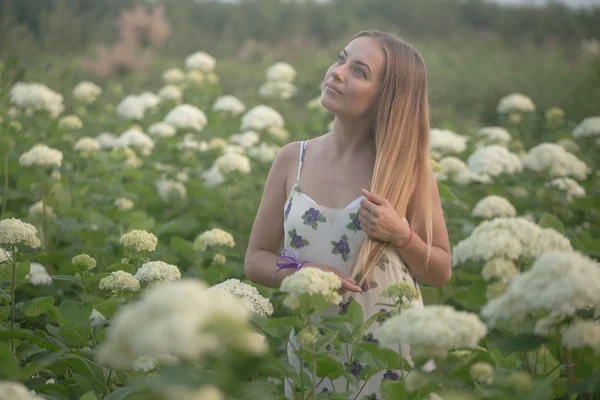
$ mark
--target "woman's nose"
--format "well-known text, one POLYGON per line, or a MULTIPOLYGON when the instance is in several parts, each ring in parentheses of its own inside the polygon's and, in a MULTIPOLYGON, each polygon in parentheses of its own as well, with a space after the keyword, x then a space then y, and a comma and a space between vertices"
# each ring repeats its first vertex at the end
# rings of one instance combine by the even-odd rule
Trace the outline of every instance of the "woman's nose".
POLYGON ((343 69, 344 67, 342 64, 341 66, 337 66, 332 69, 331 73, 333 78, 338 81, 343 82, 344 78, 344 74, 345 74, 343 69))

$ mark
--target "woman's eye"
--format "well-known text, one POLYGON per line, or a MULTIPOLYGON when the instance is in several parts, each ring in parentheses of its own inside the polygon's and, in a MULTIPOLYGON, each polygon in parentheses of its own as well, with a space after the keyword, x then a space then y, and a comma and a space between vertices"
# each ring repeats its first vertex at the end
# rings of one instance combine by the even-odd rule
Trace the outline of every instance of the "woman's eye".
POLYGON ((366 77, 366 75, 362 69, 358 67, 355 67, 354 70, 357 74, 362 75, 364 77, 366 77))
POLYGON ((337 59, 338 63, 341 62, 345 61, 344 60, 344 59, 342 55, 339 55, 337 59))

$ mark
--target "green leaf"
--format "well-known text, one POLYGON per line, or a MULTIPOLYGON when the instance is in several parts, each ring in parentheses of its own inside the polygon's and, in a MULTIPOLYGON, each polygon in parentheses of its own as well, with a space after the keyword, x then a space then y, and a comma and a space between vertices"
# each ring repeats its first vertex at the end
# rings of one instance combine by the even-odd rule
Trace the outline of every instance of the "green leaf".
POLYGON ((20 372, 19 364, 17 360, 14 356, 10 346, 9 341, 4 343, 0 343, 0 378, 3 378, 7 380, 18 380, 20 372))
POLYGON ((351 319, 352 329, 353 341, 359 341, 362 335, 362 330, 364 323, 364 313, 362 308, 360 304, 356 301, 352 301, 348 308, 346 315, 351 319))
POLYGON ((61 359, 61 358, 68 350, 63 348, 62 350, 49 354, 43 358, 27 364, 23 369, 21 373, 21 379, 24 380, 28 379, 31 376, 37 374, 40 370, 45 369, 52 365, 61 359))
POLYGON ((519 335, 511 336, 498 339, 494 343, 497 348, 506 353, 510 353, 518 351, 528 351, 538 349, 542 345, 550 342, 550 339, 540 336, 533 334, 521 334, 519 335))
POLYGON ((41 314, 46 314, 53 317, 57 320, 58 314, 58 308, 54 304, 54 299, 51 297, 39 297, 26 302, 17 304, 16 307, 26 316, 31 317, 35 317, 41 314))
POLYGON ((189 260, 193 259, 195 255, 195 251, 192 244, 182 238, 178 236, 171 237, 170 247, 174 252, 184 258, 189 260))
POLYGON ((325 354, 319 354, 316 359, 317 365, 317 376, 323 378, 321 377, 326 377, 334 380, 338 378, 343 374, 344 370, 344 366, 340 362, 325 354))
POLYGON ((566 230, 563 224, 557 217, 552 214, 546 212, 539 218, 538 225, 543 228, 551 228, 565 235, 566 230))
POLYGON ((90 315, 92 311, 92 306, 90 302, 75 302, 68 300, 64 300, 59 306, 59 310, 60 314, 68 323, 73 324, 88 325, 90 315))
POLYGON ((0 330, 0 341, 8 341, 11 339, 18 339, 23 341, 27 341, 53 352, 58 351, 62 348, 61 347, 35 335, 32 331, 23 329, 15 329, 13 330, 0 330))
POLYGON ((66 281, 75 283, 79 284, 82 280, 82 277, 80 276, 66 275, 54 275, 51 277, 55 280, 60 281, 66 281))
POLYGON ((79 400, 98 400, 98 399, 94 391, 89 391, 79 398, 79 400))
POLYGON ((111 318, 115 313, 119 305, 119 301, 113 297, 105 299, 95 299, 91 301, 94 308, 103 315, 108 318, 111 318))
POLYGON ((381 384, 380 388, 380 392, 383 400, 404 400, 410 398, 404 387, 403 382, 385 382, 381 384))
POLYGON ((127 272, 131 274, 135 274, 136 273, 136 269, 135 265, 127 263, 115 263, 106 268, 106 271, 110 272, 115 271, 121 270, 127 272))
POLYGON ((438 191, 441 199, 445 200, 449 202, 457 202, 459 201, 458 197, 454 194, 448 185, 442 182, 438 183, 438 191))
POLYGON ((59 329, 59 333, 64 339, 67 345, 71 347, 81 347, 87 345, 87 333, 90 329, 85 327, 80 326, 78 327, 67 325, 62 325, 59 329))
POLYGON ((240 398, 240 400, 251 400, 255 399, 268 400, 274 400, 278 399, 278 395, 279 391, 277 387, 273 383, 261 381, 253 381, 243 385, 242 389, 239 391, 244 394, 240 398))
MULTIPOLYGON (((27 261, 17 263, 16 268, 16 281, 21 282, 25 280, 26 276, 29 272, 30 268, 30 263, 27 261)), ((12 266, 8 265, 3 265, 0 269, 0 282, 5 281, 12 281, 12 266)))

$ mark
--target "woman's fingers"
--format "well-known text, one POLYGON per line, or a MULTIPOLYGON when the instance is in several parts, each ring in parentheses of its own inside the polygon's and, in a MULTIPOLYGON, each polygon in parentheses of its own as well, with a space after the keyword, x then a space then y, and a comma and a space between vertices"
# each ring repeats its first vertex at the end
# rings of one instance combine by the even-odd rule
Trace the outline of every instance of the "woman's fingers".
POLYGON ((352 283, 348 280, 344 280, 343 278, 342 283, 342 289, 344 289, 348 291, 357 292, 362 292, 362 289, 358 286, 352 283))

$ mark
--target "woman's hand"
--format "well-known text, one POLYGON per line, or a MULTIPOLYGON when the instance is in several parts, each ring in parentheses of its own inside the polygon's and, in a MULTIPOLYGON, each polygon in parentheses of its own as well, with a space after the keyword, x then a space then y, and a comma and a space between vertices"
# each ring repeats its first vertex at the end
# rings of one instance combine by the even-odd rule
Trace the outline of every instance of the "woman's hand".
POLYGON ((368 235, 373 238, 380 241, 389 242, 393 245, 400 246, 408 240, 410 236, 410 228, 397 213, 391 204, 383 197, 370 192, 365 189, 361 189, 365 197, 360 203, 361 206, 358 211, 358 219, 361 225, 361 229, 368 235))
POLYGON ((342 287, 340 290, 340 295, 347 291, 358 292, 362 292, 362 289, 358 286, 357 286, 353 280, 345 275, 339 270, 333 267, 323 264, 311 263, 305 264, 305 267, 312 267, 321 269, 325 271, 334 273, 341 279, 342 283, 342 287))

